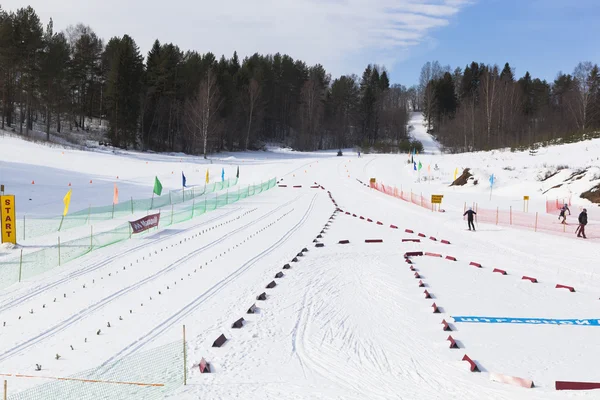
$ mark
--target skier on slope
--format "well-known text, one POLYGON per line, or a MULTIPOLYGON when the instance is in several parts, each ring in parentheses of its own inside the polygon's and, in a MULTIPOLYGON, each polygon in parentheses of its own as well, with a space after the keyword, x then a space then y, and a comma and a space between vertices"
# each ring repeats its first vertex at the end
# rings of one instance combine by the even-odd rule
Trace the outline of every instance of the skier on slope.
POLYGON ((467 216, 469 231, 473 230, 474 231, 475 231, 475 227, 473 222, 474 218, 474 215, 476 215, 476 212, 472 210, 472 209, 470 206, 469 209, 462 215, 464 216, 462 217, 467 216))
POLYGON ((576 231, 577 235, 577 237, 582 237, 585 239, 587 238, 585 234, 585 226, 586 226, 588 222, 587 215, 587 210, 584 208, 578 217, 579 225, 576 231))
POLYGON ((569 209, 567 204, 565 203, 563 207, 561 208, 559 218, 558 216, 559 221, 562 217, 562 223, 565 224, 566 224, 566 211, 570 212, 569 213, 570 216, 571 214, 570 209, 569 209))

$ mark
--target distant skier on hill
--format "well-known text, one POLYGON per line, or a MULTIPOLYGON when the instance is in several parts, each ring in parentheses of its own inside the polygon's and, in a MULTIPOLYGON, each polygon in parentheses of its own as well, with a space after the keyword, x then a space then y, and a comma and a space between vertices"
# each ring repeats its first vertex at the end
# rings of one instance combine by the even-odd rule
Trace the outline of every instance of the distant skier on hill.
POLYGON ((469 209, 463 214, 463 218, 465 216, 467 216, 469 231, 473 230, 474 231, 475 231, 475 227, 473 222, 474 220, 474 215, 476 215, 476 212, 472 210, 472 209, 470 206, 469 209))
POLYGON ((587 238, 585 234, 585 226, 587 225, 588 221, 587 214, 587 210, 584 208, 578 217, 579 225, 576 231, 577 235, 577 237, 582 237, 585 239, 587 238))
POLYGON ((561 208, 559 218, 558 216, 559 221, 562 217, 562 223, 565 224, 566 224, 566 211, 570 212, 569 213, 570 216, 571 214, 570 209, 569 209, 567 204, 563 204, 565 205, 561 208))

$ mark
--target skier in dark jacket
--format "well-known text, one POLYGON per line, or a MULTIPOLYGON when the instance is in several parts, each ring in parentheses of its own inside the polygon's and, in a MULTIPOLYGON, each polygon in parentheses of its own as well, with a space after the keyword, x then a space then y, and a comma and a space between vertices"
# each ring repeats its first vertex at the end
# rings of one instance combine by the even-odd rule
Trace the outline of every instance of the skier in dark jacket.
POLYGON ((586 224, 587 225, 588 221, 587 214, 587 210, 584 208, 580 214, 578 218, 579 224, 579 226, 576 232, 577 233, 578 233, 577 237, 582 237, 586 240, 585 229, 586 224))
POLYGON ((565 224, 566 224, 566 213, 568 210, 570 216, 571 214, 570 209, 569 209, 567 204, 564 204, 560 211, 559 220, 562 218, 562 223, 565 224))
POLYGON ((469 209, 462 215, 464 216, 462 217, 467 216, 469 231, 473 230, 474 231, 475 231, 475 227, 473 222, 474 218, 474 215, 476 215, 476 212, 472 210, 472 209, 470 206, 469 209))

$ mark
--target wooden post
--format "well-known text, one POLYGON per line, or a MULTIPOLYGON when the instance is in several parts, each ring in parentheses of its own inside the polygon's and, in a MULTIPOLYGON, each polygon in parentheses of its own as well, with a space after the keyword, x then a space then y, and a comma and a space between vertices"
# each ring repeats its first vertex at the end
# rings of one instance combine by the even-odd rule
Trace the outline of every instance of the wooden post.
POLYGON ((3 400, 7 400, 7 380, 4 380, 4 384, 3 387, 4 385, 3 396, 3 400))
POLYGON ((22 276, 22 263, 23 251, 21 248, 20 255, 19 272, 19 282, 21 282, 22 276))
POLYGON ((184 385, 187 385, 187 358, 186 339, 186 334, 185 325, 183 325, 183 345, 184 371, 184 385))
POLYGON ((498 225, 499 215, 499 207, 497 207, 496 221, 496 225, 498 225))
POLYGON ((510 206, 510 225, 512 225, 512 206, 510 206))
POLYGON ((538 216, 538 212, 536 212, 535 226, 535 230, 533 231, 537 232, 538 216))

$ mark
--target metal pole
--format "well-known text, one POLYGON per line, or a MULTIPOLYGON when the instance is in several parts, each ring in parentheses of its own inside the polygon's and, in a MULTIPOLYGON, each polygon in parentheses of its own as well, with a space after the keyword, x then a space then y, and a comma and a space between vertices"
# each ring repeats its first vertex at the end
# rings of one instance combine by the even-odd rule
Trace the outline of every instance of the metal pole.
POLYGON ((184 385, 187 385, 187 358, 186 339, 186 334, 185 325, 183 325, 183 345, 184 365, 184 385))
POLYGON ((90 250, 92 250, 93 246, 93 226, 91 226, 90 229, 90 250))
POLYGON ((23 218, 23 238, 25 242, 26 236, 26 216, 24 213, 23 218))
POLYGON ((112 218, 110 219, 114 219, 114 213, 115 205, 113 201, 112 214, 112 218))
POLYGON ((21 282, 22 276, 22 264, 23 250, 21 249, 20 255, 19 272, 19 282, 21 282))
POLYGON ((131 211, 132 215, 134 212, 133 199, 131 196, 131 211))

